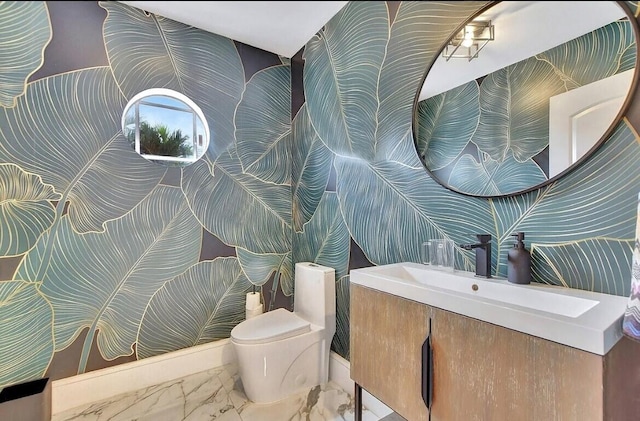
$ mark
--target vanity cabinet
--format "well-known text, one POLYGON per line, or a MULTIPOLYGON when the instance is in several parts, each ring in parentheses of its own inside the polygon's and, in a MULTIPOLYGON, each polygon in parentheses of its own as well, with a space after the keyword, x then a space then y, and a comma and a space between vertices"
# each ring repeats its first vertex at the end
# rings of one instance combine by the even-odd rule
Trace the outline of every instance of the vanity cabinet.
POLYGON ((365 287, 351 284, 350 294, 350 371, 352 380, 407 420, 414 421, 427 421, 429 417, 428 410, 422 396, 422 347, 429 333, 429 306, 365 287))
POLYGON ((351 284, 351 336, 351 376, 353 381, 409 421, 505 420, 606 421, 640 419, 640 344, 624 337, 604 356, 591 353, 454 313, 356 284, 351 284), (428 336, 432 357, 430 363, 432 382, 430 413, 422 396, 427 378, 421 371, 424 365, 423 344, 428 336))

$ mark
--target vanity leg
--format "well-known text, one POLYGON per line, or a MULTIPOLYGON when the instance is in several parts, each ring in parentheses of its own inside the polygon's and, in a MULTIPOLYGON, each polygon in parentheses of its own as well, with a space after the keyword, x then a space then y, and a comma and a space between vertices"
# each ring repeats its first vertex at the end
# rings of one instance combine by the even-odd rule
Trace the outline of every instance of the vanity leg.
POLYGON ((355 383, 355 389, 354 393, 355 403, 355 417, 354 421, 362 421, 362 387, 357 383, 355 383))

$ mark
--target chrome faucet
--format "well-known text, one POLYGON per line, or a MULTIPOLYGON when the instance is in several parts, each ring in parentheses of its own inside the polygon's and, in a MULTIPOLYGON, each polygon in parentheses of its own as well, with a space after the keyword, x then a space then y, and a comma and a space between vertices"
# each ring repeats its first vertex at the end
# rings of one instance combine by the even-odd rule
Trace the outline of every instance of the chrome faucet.
POLYGON ((460 247, 466 250, 470 250, 475 249, 475 275, 487 278, 491 278, 491 234, 476 234, 479 242, 474 244, 461 244, 460 247))

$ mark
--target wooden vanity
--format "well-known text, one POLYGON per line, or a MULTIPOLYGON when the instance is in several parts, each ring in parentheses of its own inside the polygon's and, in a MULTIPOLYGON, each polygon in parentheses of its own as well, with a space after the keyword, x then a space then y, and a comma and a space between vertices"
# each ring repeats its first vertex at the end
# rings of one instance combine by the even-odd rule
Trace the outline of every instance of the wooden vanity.
POLYGON ((459 314, 352 282, 350 288, 350 353, 351 377, 356 384, 357 421, 361 419, 361 391, 365 390, 409 421, 505 420, 542 421, 640 420, 640 345, 624 336, 603 356, 459 314))

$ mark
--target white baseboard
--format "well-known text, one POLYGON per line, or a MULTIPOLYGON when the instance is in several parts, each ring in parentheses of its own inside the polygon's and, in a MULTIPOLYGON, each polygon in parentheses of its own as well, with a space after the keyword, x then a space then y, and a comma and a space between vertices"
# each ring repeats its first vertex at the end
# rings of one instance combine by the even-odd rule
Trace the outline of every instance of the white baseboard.
POLYGON ((127 363, 58 380, 52 381, 52 414, 57 414, 76 407, 85 405, 123 393, 131 392, 231 363, 236 361, 235 353, 229 339, 225 339, 127 363))
MULTIPOLYGON (((58 380, 52 382, 52 415, 124 393, 131 392, 165 382, 177 379, 238 361, 229 338, 217 341, 127 363, 58 380)), ((333 351, 330 353, 329 378, 352 396, 354 392, 354 383, 350 376, 350 362, 333 351)), ((380 419, 393 411, 363 389, 362 404, 380 419)))

